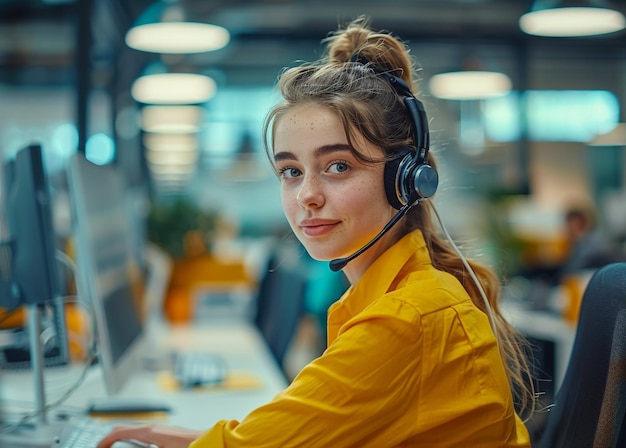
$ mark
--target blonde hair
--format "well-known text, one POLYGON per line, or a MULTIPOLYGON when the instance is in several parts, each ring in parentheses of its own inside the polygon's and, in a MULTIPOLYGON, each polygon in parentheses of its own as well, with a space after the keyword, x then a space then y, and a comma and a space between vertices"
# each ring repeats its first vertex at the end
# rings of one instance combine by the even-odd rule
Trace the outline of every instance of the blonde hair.
MULTIPOLYGON (((385 152, 385 160, 396 159, 399 149, 413 145, 411 119, 404 105, 388 82, 376 74, 371 65, 400 77, 416 92, 414 77, 418 71, 405 44, 389 33, 369 30, 369 19, 360 17, 327 37, 324 41, 327 45, 327 54, 315 63, 305 64, 288 69, 281 74, 278 86, 284 100, 271 109, 265 121, 266 150, 271 161, 274 126, 289 109, 297 105, 313 103, 333 110, 341 118, 350 146, 357 132, 385 152)), ((494 331, 506 368, 518 412, 534 411, 535 395, 525 351, 527 344, 524 338, 505 320, 500 311, 499 302, 501 284, 494 271, 479 263, 467 260, 484 290, 489 306, 485 304, 479 288, 468 273, 463 261, 450 242, 441 236, 435 223, 431 202, 425 201, 411 209, 401 223, 400 235, 420 228, 427 244, 433 267, 451 274, 459 280, 477 307, 490 316, 496 327, 494 331)), ((354 150, 355 156, 367 163, 378 163, 382 160, 374 160, 354 150)), ((431 153, 428 163, 436 168, 436 163, 431 153)))

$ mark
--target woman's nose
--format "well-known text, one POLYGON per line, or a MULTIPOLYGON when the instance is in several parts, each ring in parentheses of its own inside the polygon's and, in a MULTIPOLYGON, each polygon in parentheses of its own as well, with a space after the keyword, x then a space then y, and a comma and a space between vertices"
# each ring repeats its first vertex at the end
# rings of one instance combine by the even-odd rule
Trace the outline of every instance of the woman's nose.
POLYGON ((310 208, 321 207, 324 203, 324 197, 320 180, 316 176, 308 175, 304 175, 300 188, 297 194, 297 199, 298 203, 301 207, 310 208))

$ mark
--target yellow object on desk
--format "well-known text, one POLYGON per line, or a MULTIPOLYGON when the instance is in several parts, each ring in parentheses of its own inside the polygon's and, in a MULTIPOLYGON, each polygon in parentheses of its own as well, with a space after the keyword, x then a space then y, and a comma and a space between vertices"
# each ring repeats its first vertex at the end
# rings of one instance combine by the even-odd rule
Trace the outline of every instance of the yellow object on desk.
MULTIPOLYGON (((252 374, 245 372, 230 372, 222 382, 197 386, 192 389, 195 391, 226 391, 247 390, 260 388, 262 384, 261 380, 252 374)), ((179 385, 171 371, 162 371, 157 374, 157 384, 166 391, 176 392, 184 389, 179 385)))

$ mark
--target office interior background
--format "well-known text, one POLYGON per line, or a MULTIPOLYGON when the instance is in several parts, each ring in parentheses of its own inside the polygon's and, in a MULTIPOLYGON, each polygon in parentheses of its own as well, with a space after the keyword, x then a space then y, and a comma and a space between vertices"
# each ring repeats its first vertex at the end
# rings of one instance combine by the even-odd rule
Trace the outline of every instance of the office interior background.
MULTIPOLYGON (((534 36, 520 29, 520 18, 532 9, 535 2, 523 0, 396 0, 390 1, 203 0, 1 0, 0 5, 0 149, 3 161, 12 158, 18 150, 33 142, 42 143, 54 201, 55 227, 61 238, 72 233, 65 172, 69 156, 79 150, 96 164, 115 164, 123 171, 138 220, 140 238, 151 237, 150 216, 154 210, 184 205, 214 220, 204 241, 209 251, 226 247, 220 239, 233 242, 272 236, 284 241, 289 232, 280 207, 279 185, 264 154, 261 124, 268 109, 278 98, 275 85, 280 70, 299 61, 313 61, 323 53, 321 40, 340 25, 362 14, 371 17, 372 28, 389 30, 406 41, 422 73, 418 96, 424 101, 431 123, 432 150, 439 161, 441 184, 435 200, 449 231, 470 253, 497 268, 504 279, 522 271, 558 263, 563 253, 563 212, 572 205, 590 205, 596 210, 602 231, 621 249, 626 243, 626 133, 624 121, 626 98, 626 32, 620 30, 606 34, 580 37, 534 36), (139 20, 167 20, 167 15, 189 21, 215 24, 228 30, 229 41, 221 48, 196 52, 144 51, 129 47, 124 37, 139 20), (507 76, 494 95, 465 93, 463 100, 437 89, 436 75, 461 71, 490 71, 507 76), (188 90, 191 80, 157 90, 170 96, 162 100, 138 99, 140 77, 165 74, 202 75, 199 91, 188 90), (165 120, 156 114, 163 105, 170 108, 165 120), (185 98, 199 92, 200 98, 185 98)), ((612 1, 612 8, 626 14, 624 1, 612 1)), ((455 87, 470 86, 468 81, 456 81, 455 87)), ((180 35, 165 40, 174 43, 180 35)))
MULTIPOLYGON (((626 90, 626 35, 621 31, 590 37, 536 37, 521 31, 518 19, 533 7, 532 1, 505 0, 291 1, 218 1, 186 0, 161 2, 163 7, 177 7, 184 20, 216 24, 228 30, 231 39, 222 49, 183 54, 166 54, 132 49, 124 42, 126 32, 156 3, 148 0, 3 0, 0 4, 0 139, 3 158, 11 158, 19 148, 35 140, 42 143, 54 189, 62 190, 62 174, 68 155, 83 150, 95 163, 117 163, 124 171, 131 186, 149 189, 150 200, 163 204, 182 198, 236 222, 243 234, 263 234, 285 226, 277 192, 278 184, 266 161, 262 146, 261 123, 268 108, 277 98, 274 86, 280 68, 321 56, 321 40, 339 24, 362 14, 371 16, 373 28, 389 30, 406 41, 422 71, 420 91, 430 118, 434 152, 441 161, 442 185, 437 199, 451 231, 460 238, 478 238, 485 249, 495 244, 493 226, 503 226, 527 238, 553 238, 560 230, 561 212, 571 203, 591 203, 597 207, 607 232, 623 241, 626 236, 625 164, 623 139, 602 147, 591 145, 597 135, 611 132, 622 121, 626 90), (187 73, 210 76, 217 88, 186 111, 190 121, 167 135, 145 129, 148 105, 131 97, 132 84, 144 74, 187 73), (511 93, 490 99, 462 100, 437 98, 430 82, 435 75, 458 70, 486 70, 505 74, 511 82, 511 93), (160 149, 169 148, 169 154, 156 158, 160 149)), ((615 1, 611 6, 624 12, 624 2, 615 1)), ((182 95, 180 83, 170 93, 182 95)))
MULTIPOLYGON (((519 18, 533 7, 532 1, 455 0, 445 1, 396 0, 387 2, 357 1, 164 1, 162 6, 179 7, 184 19, 221 25, 230 33, 230 40, 223 49, 184 54, 162 54, 131 49, 124 41, 125 34, 155 2, 151 1, 87 0, 0 1, 0 139, 5 159, 30 142, 39 140, 45 148, 47 167, 53 179, 63 170, 69 153, 84 150, 93 162, 120 164, 131 185, 149 187, 151 196, 157 203, 181 196, 238 222, 243 232, 262 233, 284 224, 276 184, 262 148, 261 123, 267 108, 278 98, 273 87, 281 67, 317 58, 322 50, 321 40, 339 24, 364 13, 372 18, 373 28, 388 29, 406 41, 423 72, 420 93, 430 116, 434 153, 441 159, 443 184, 437 200, 453 232, 488 239, 491 200, 506 195, 512 199, 497 217, 516 231, 540 236, 559 231, 560 212, 571 203, 591 202, 598 207, 608 232, 622 239, 626 236, 626 212, 624 194, 624 141, 616 141, 614 146, 592 147, 595 136, 612 131, 622 119, 626 86, 626 37, 622 31, 594 37, 535 37, 520 30, 519 18), (142 75, 168 72, 209 75, 217 89, 187 112, 190 116, 186 134, 180 127, 168 135, 140 128, 148 109, 130 95, 133 83, 142 75), (463 101, 436 98, 429 83, 436 74, 461 70, 485 70, 503 73, 511 80, 511 93, 495 98, 463 101), (156 159, 157 150, 170 147, 166 169, 156 159)), ((613 2, 612 7, 624 11, 624 2, 613 2)), ((180 85, 171 90, 175 97, 180 85)))

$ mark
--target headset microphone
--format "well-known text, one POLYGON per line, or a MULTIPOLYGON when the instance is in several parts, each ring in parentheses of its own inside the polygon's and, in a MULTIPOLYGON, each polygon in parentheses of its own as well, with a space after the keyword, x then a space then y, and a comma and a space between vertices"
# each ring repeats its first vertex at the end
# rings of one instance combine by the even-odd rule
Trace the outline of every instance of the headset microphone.
POLYGON ((360 255, 368 249, 387 233, 407 212, 413 204, 405 204, 394 216, 377 235, 364 246, 348 257, 340 258, 331 260, 329 264, 330 269, 335 272, 344 268, 347 264, 349 262, 360 255))

